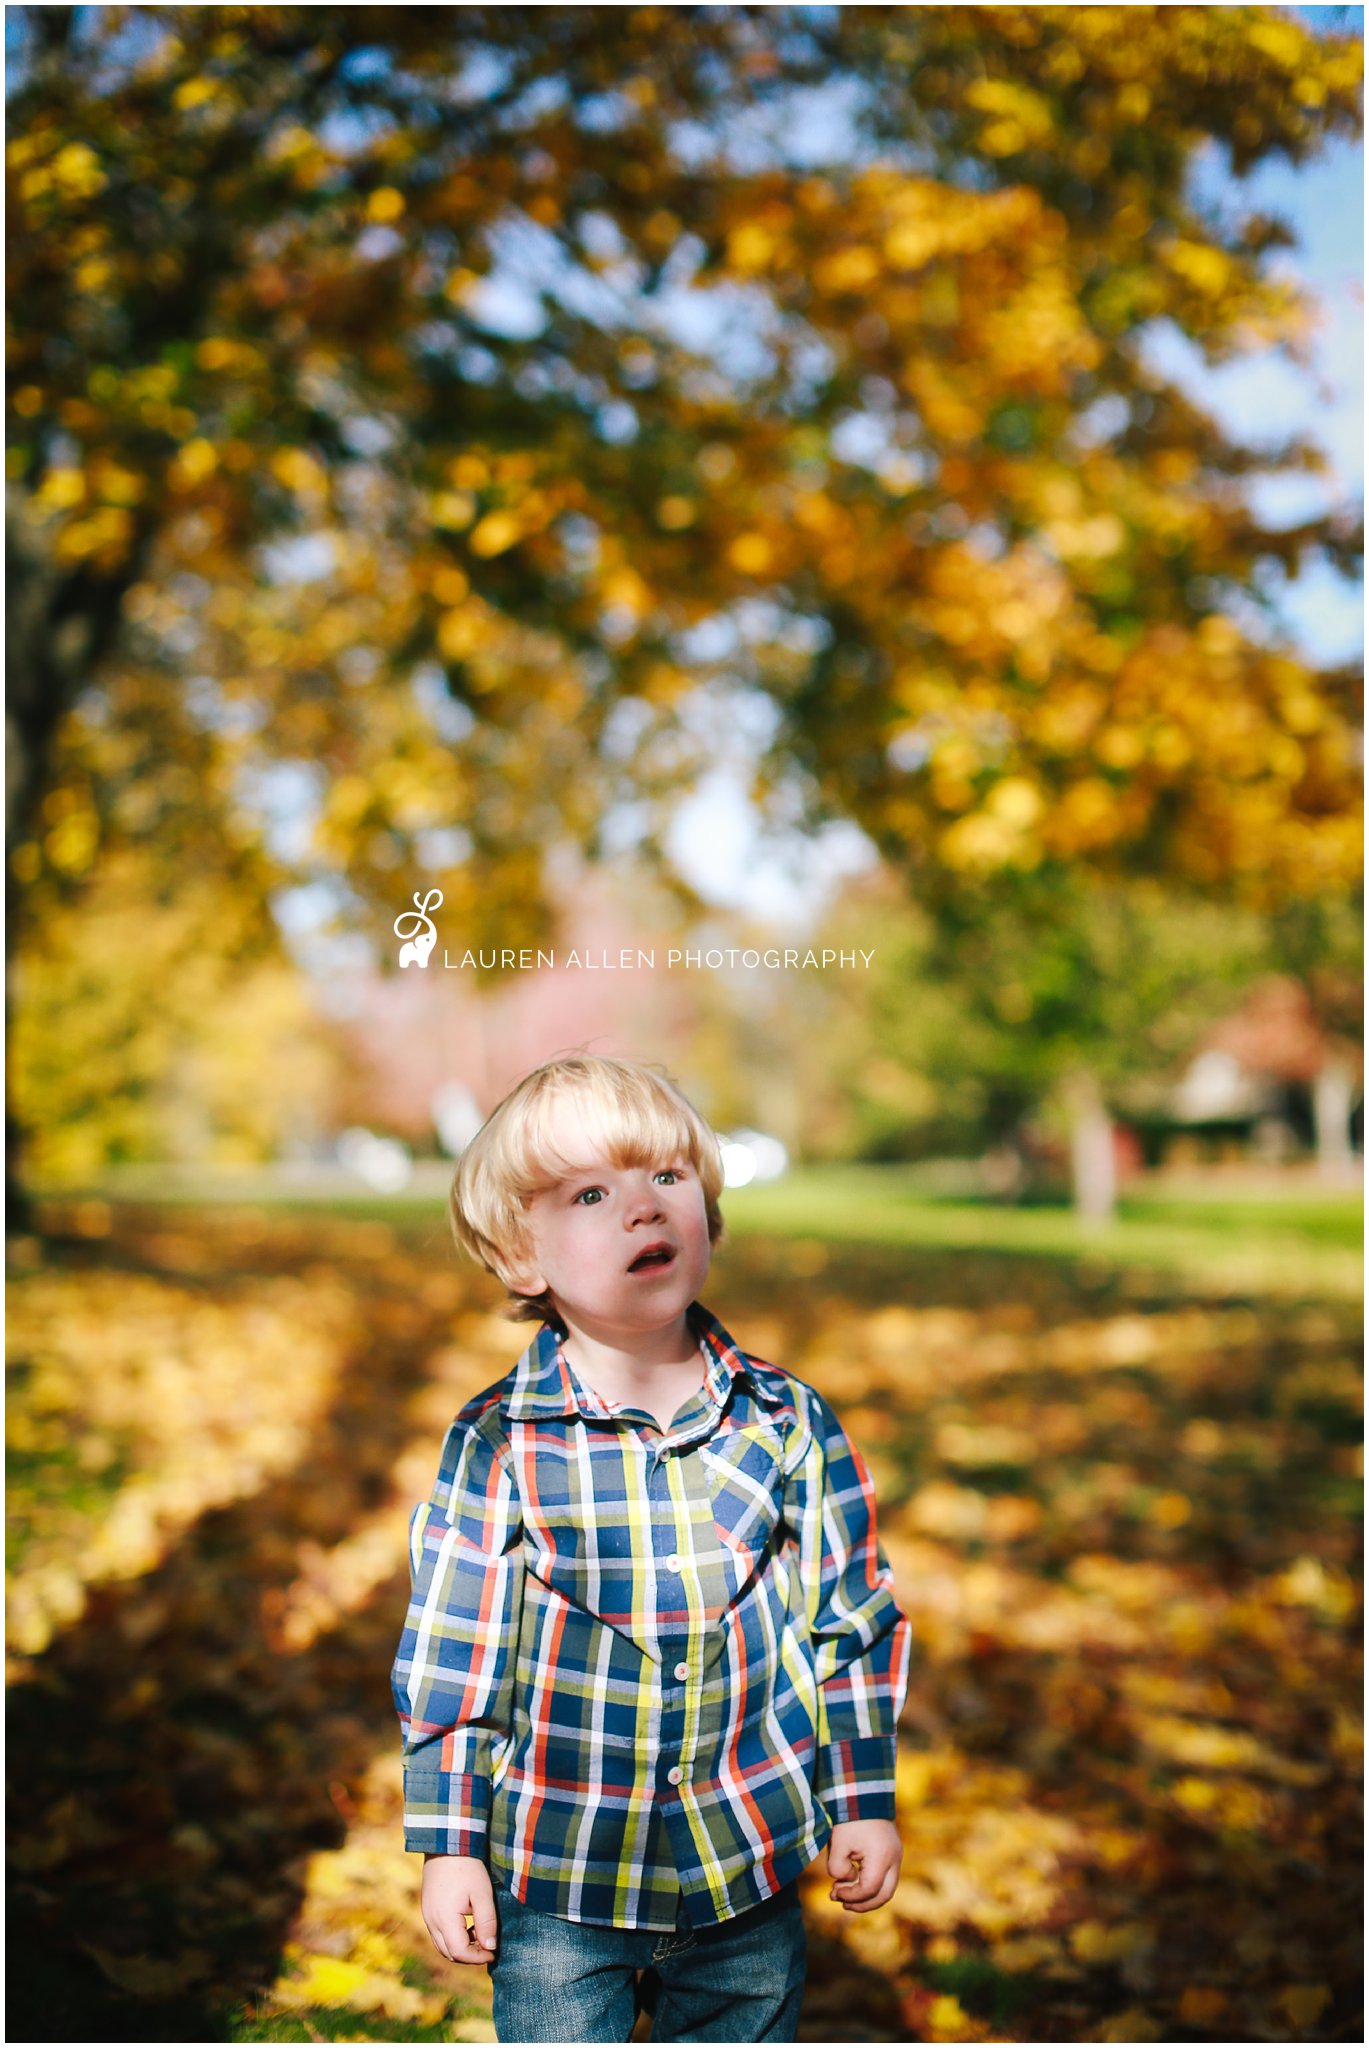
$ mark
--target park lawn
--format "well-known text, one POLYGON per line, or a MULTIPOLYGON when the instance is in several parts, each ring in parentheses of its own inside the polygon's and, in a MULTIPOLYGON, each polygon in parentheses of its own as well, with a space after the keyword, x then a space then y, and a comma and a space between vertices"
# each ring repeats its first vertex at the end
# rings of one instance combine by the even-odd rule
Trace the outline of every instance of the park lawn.
MULTIPOLYGON (((842 1164, 797 1166, 778 1181, 725 1190, 722 1207, 729 1235, 1006 1255, 1077 1262, 1094 1271, 1139 1271, 1221 1290, 1354 1299, 1362 1293, 1363 1196, 1361 1190, 1330 1191, 1257 1181, 1215 1192, 1210 1182, 1162 1179, 1132 1183, 1110 1224, 1092 1227, 1064 1203, 1023 1206, 928 1193, 926 1169, 917 1165, 842 1164)), ((382 1195, 365 1188, 307 1195, 251 1175, 235 1195, 231 1182, 186 1180, 158 1187, 158 1206, 195 1206, 250 1202, 296 1218, 338 1216, 380 1222, 438 1248, 451 1245, 443 1185, 382 1195)), ((96 1236, 101 1202, 148 1199, 156 1183, 151 1168, 114 1175, 83 1198, 54 1196, 62 1210, 96 1204, 96 1236)))
POLYGON ((1022 1206, 930 1197, 920 1189, 918 1170, 886 1165, 796 1169, 777 1182, 729 1190, 723 1200, 728 1229, 736 1235, 801 1236, 824 1242, 854 1242, 1062 1259, 1120 1270, 1142 1268, 1203 1284, 1249 1291, 1354 1297, 1362 1286, 1363 1203, 1361 1194, 1284 1198, 1189 1196, 1177 1188, 1139 1188, 1122 1199, 1115 1222, 1092 1227, 1067 1206, 1022 1206))

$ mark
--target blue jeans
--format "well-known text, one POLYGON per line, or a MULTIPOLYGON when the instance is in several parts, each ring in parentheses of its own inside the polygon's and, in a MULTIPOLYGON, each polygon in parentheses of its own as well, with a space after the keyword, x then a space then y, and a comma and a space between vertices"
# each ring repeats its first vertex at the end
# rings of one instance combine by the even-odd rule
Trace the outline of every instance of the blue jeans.
POLYGON ((628 2042, 641 2009, 653 2013, 651 2041, 794 2042, 805 1983, 807 1946, 797 1880, 735 1918, 696 1929, 689 1926, 682 1897, 675 1932, 584 1925, 528 1908, 496 1876, 492 1881, 500 1931, 494 1961, 490 1964, 496 2037, 499 2042, 628 2042))

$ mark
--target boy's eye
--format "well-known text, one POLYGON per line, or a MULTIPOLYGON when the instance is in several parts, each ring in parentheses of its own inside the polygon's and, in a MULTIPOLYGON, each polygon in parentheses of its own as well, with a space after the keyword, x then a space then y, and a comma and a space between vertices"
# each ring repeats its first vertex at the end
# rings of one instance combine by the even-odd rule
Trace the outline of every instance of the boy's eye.
POLYGON ((662 1169, 653 1177, 659 1180, 664 1177, 669 1178, 672 1182, 680 1178, 680 1169, 662 1169))
POLYGON ((604 1191, 597 1187, 591 1187, 580 1191, 573 1199, 573 1204, 582 1204, 586 1206, 595 1206, 597 1201, 586 1198, 601 1198, 604 1191))

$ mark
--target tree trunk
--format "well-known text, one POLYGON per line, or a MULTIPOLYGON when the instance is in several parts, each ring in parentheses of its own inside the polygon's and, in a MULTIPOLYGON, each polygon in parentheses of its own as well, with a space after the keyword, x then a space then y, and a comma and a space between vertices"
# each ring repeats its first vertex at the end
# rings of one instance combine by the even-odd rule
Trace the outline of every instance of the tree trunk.
POLYGON ((1349 1128, 1353 1093, 1353 1074, 1348 1058, 1330 1051, 1313 1085, 1313 1103, 1318 1169, 1322 1175, 1335 1176, 1345 1173, 1352 1160, 1349 1128))
POLYGON ((1084 1070, 1072 1076, 1065 1090, 1070 1113, 1072 1178, 1075 1209, 1081 1221, 1095 1227, 1111 1222, 1115 1216, 1116 1176, 1112 1123, 1096 1076, 1084 1070))

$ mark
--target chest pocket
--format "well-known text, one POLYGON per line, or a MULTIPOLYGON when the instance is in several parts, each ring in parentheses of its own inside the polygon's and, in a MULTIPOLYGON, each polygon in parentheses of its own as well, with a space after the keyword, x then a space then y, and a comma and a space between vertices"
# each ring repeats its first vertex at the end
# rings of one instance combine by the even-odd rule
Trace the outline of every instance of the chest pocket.
POLYGON ((774 1539, 782 1517, 783 1491, 783 1439, 780 1431, 768 1422, 717 1432, 701 1449, 717 1530, 724 1545, 748 1577, 774 1539))

